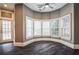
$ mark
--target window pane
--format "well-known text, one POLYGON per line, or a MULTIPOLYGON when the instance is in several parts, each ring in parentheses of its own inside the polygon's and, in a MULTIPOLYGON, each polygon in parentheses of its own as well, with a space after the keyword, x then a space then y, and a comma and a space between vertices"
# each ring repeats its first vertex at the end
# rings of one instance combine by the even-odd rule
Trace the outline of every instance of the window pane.
POLYGON ((35 21, 34 19, 34 36, 36 37, 40 37, 41 35, 41 21, 35 21))
POLYGON ((27 38, 32 38, 33 36, 33 22, 31 18, 27 17, 26 18, 26 38, 29 39, 27 38))
POLYGON ((67 15, 62 18, 63 22, 63 38, 67 40, 70 40, 70 15, 67 15))
POLYGON ((42 26, 42 30, 43 28, 42 33, 43 31, 43 36, 50 36, 50 22, 48 21, 43 21, 42 26))
POLYGON ((52 37, 59 37, 59 20, 57 19, 53 19, 51 23, 51 33, 52 37))
POLYGON ((2 24, 3 36, 3 40, 6 40, 11 39, 11 21, 3 20, 2 24))
POLYGON ((9 32, 8 35, 8 39, 11 39, 11 32, 9 32))

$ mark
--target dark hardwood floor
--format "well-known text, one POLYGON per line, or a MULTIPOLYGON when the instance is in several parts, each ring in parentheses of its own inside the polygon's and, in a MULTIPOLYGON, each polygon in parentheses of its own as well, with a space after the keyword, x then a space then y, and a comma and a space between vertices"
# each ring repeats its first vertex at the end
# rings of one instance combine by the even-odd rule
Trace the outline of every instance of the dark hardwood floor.
POLYGON ((40 42, 35 42, 24 47, 16 47, 11 43, 0 44, 0 55, 73 55, 74 51, 74 50, 66 46, 56 42, 44 41, 38 41, 40 42))
POLYGON ((79 49, 74 49, 74 55, 79 55, 79 49))

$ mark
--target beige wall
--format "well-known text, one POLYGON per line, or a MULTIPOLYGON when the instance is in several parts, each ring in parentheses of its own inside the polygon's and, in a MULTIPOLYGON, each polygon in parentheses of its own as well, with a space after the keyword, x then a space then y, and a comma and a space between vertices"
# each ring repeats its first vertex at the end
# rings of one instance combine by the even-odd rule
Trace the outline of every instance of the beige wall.
POLYGON ((71 13, 73 13, 73 9, 74 7, 72 3, 70 4, 64 5, 66 6, 60 9, 60 14, 61 16, 71 13))
POLYGON ((18 42, 23 42, 23 4, 16 4, 15 7, 15 41, 18 42))
POLYGON ((52 19, 60 17, 60 10, 57 10, 50 13, 51 20, 52 19))
POLYGON ((33 17, 33 11, 23 4, 23 13, 24 17, 29 16, 29 17, 33 17))
POLYGON ((33 18, 38 19, 44 20, 47 19, 52 19, 60 17, 59 16, 60 11, 58 10, 52 12, 48 12, 44 13, 46 12, 41 13, 39 12, 34 12, 33 10, 33 18))
POLYGON ((50 19, 50 13, 49 12, 47 13, 43 13, 42 12, 41 17, 44 21, 46 19, 50 19))
POLYGON ((41 13, 33 11, 33 18, 37 19, 41 19, 42 16, 41 13))

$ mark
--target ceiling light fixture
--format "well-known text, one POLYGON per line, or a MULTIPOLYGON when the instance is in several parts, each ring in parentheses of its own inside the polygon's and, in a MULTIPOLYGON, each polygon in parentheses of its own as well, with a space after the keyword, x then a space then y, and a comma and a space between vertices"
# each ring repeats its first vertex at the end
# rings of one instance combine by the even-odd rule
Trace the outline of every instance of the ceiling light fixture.
POLYGON ((52 5, 56 3, 44 3, 46 4, 38 5, 37 5, 40 11, 44 10, 48 8, 54 9, 53 8, 53 6, 52 5))
POLYGON ((50 6, 46 5, 45 7, 48 8, 50 6))
POLYGON ((7 7, 7 4, 4 4, 4 7, 7 7))

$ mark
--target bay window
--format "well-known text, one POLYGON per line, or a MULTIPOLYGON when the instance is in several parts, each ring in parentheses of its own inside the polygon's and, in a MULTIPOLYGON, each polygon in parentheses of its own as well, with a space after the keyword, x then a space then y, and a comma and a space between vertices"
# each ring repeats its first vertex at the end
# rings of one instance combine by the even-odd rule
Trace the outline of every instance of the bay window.
POLYGON ((55 38, 53 37, 58 38, 69 40, 70 40, 71 35, 70 30, 71 25, 70 27, 71 23, 70 25, 71 19, 70 18, 70 14, 59 18, 48 20, 50 19, 46 20, 43 20, 33 19, 29 17, 26 18, 26 37, 27 39, 37 37, 50 37, 55 38))

